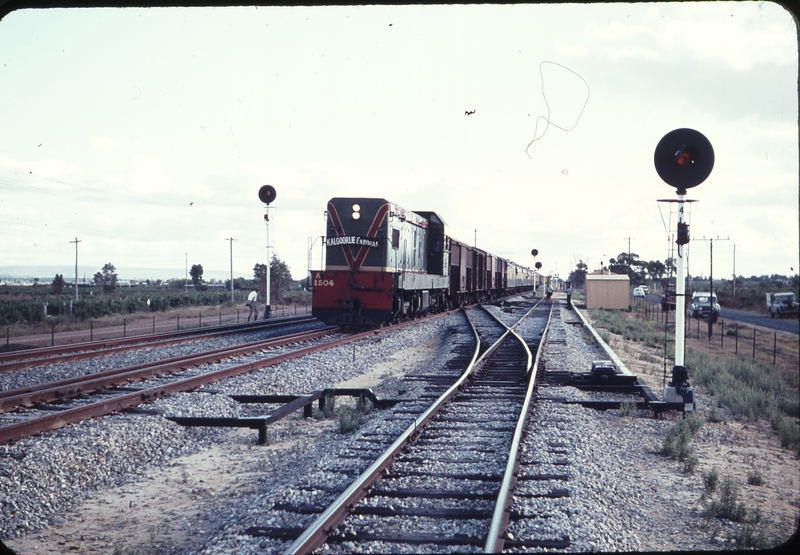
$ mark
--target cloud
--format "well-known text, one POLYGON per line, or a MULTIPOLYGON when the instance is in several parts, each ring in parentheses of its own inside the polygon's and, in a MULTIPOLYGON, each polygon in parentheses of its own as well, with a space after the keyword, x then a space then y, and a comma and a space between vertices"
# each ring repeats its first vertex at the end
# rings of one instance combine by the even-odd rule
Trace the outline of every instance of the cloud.
POLYGON ((654 7, 640 17, 618 21, 609 19, 606 25, 590 25, 590 43, 595 42, 603 53, 615 61, 628 58, 650 61, 672 62, 683 60, 687 68, 695 61, 721 63, 738 71, 745 71, 764 64, 788 65, 797 62, 796 34, 794 28, 787 32, 787 25, 794 27, 793 19, 780 6, 768 3, 766 7, 743 2, 734 13, 721 12, 719 6, 697 5, 681 4, 679 12, 671 5, 654 7))
POLYGON ((94 135, 90 137, 90 145, 95 148, 104 152, 111 152, 120 144, 116 141, 108 137, 104 136, 96 136, 94 135))

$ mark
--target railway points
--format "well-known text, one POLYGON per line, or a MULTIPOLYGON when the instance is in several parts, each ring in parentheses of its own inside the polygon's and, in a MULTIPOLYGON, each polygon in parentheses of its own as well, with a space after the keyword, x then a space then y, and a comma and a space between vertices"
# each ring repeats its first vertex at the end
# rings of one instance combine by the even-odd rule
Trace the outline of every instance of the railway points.
MULTIPOLYGON (((326 498, 330 503, 362 471, 457 378, 460 359, 473 356, 463 324, 457 324, 458 315, 451 313, 366 335, 356 347, 342 346, 216 384, 213 389, 204 388, 147 404, 145 410, 83 423, 0 447, 0 463, 4 472, 17 477, 16 456, 41 457, 45 451, 58 451, 63 476, 78 473, 69 457, 94 460, 82 445, 94 429, 104 429, 103 435, 125 454, 133 444, 142 453, 125 482, 134 479, 139 465, 149 473, 181 454, 194 461, 206 451, 218 452, 245 483, 214 479, 198 468, 185 478, 193 491, 209 491, 204 483, 227 484, 214 487, 214 503, 200 502, 203 534, 188 534, 198 517, 176 516, 187 525, 187 533, 179 540, 194 546, 195 552, 236 553, 284 552, 314 518, 310 511, 326 498), (374 392, 375 400, 402 400, 364 415, 361 427, 350 435, 336 432, 336 421, 308 418, 302 409, 266 427, 269 440, 262 446, 251 431, 223 428, 183 428, 163 417, 260 418, 279 409, 286 400, 264 405, 241 405, 234 396, 296 394, 334 387, 372 369, 379 360, 386 369, 364 385, 374 392), (411 345, 429 345, 424 363, 409 365, 411 345), (157 454, 150 443, 154 437, 162 438, 157 454), (146 430, 148 439, 138 436, 146 430)), ((663 430, 669 421, 637 419, 639 430, 625 425, 635 420, 621 419, 615 410, 598 411, 587 408, 590 402, 617 403, 640 394, 577 389, 556 380, 542 382, 520 449, 520 460, 503 538, 504 550, 534 546, 574 550, 641 549, 651 544, 644 526, 654 526, 656 516, 642 509, 632 500, 647 494, 617 469, 644 455, 627 451, 644 442, 656 442, 656 430, 663 430), (608 437, 628 441, 626 449, 609 442, 608 437), (612 478, 615 496, 602 497, 612 478), (641 525, 631 525, 632 510, 641 525), (587 519, 604 526, 586 525, 587 519)), ((549 341, 539 356, 543 368, 556 373, 569 368, 590 369, 593 361, 611 359, 596 342, 576 349, 575 342, 584 336, 576 315, 557 296, 549 341)), ((353 513, 358 526, 345 523, 340 541, 320 548, 320 552, 346 552, 358 535, 376 542, 388 535, 377 499, 366 497, 367 508, 353 513)), ((488 514, 492 509, 461 499, 436 517, 440 524, 447 515, 488 514)), ((464 458, 463 477, 487 475, 480 449, 475 445, 474 455, 464 458)), ((125 466, 121 458, 106 451, 94 470, 115 476, 125 466)), ((462 527, 455 519, 453 538, 473 538, 458 548, 484 549, 473 545, 483 527, 462 527)), ((28 525, 53 519, 68 528, 78 524, 55 513, 42 517, 30 506, 24 512, 28 525)), ((502 319, 515 320, 524 308, 524 302, 488 307, 502 319)), ((405 454, 404 464, 408 480, 419 465, 434 464, 424 455, 405 454)), ((541 336, 521 326, 516 330, 528 345, 535 345, 541 336)), ((96 476, 74 486, 99 492, 96 476)), ((181 479, 165 488, 181 499, 181 479)), ((429 499, 408 512, 420 511, 437 503, 429 499)), ((420 435, 419 444, 429 454, 431 441, 420 435)), ((658 502, 670 505, 669 492, 661 492, 658 502)), ((96 540, 91 545, 114 547, 110 540, 96 540)), ((88 542, 71 538, 72 545, 87 547, 88 542)), ((339 398, 338 408, 352 406, 352 402, 339 398)), ((400 501, 393 497, 389 504, 397 510, 400 501)), ((24 535, 16 545, 31 545, 24 535)), ((707 545, 692 538, 690 545, 707 545)), ((397 540, 385 545, 397 549, 397 540)), ((45 535, 55 537, 52 527, 45 535)), ((45 485, 49 479, 36 476, 45 485)))

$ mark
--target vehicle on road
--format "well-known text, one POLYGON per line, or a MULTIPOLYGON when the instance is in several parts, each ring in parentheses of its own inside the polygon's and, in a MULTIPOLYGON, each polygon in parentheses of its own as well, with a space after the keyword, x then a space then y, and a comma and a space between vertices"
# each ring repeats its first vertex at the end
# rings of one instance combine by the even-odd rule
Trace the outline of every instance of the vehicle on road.
POLYGON ((661 307, 664 312, 675 309, 676 305, 676 291, 673 289, 667 289, 664 293, 661 298, 661 307))
POLYGON ((633 297, 645 297, 646 293, 644 289, 641 286, 637 287, 633 290, 633 297))
POLYGON ((710 318, 713 323, 719 318, 720 306, 717 301, 717 296, 708 292, 693 292, 692 299, 690 306, 693 318, 710 318))
POLYGON ((797 317, 800 312, 800 306, 797 301, 795 294, 791 291, 786 293, 766 293, 767 307, 771 318, 793 317, 797 317))

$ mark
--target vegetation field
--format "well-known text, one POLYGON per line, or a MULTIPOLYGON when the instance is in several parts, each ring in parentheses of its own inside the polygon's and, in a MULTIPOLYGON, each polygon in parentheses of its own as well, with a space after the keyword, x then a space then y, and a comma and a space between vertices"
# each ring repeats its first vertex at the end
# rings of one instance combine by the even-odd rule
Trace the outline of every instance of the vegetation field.
MULTIPOLYGON (((737 348, 733 338, 720 337, 718 328, 710 341, 704 333, 699 339, 690 334, 686 336, 686 351, 685 362, 692 385, 703 388, 707 394, 714 398, 718 407, 728 409, 735 417, 753 421, 761 418, 768 422, 784 448, 791 449, 800 457, 800 429, 797 424, 800 413, 800 377, 798 370, 800 347, 797 336, 785 333, 769 334, 770 343, 761 345, 754 355, 748 344, 741 340, 737 348)), ((663 355, 665 340, 664 324, 656 320, 643 319, 641 313, 592 309, 590 316, 597 327, 621 336, 626 340, 661 349, 663 355)), ((666 346, 669 369, 673 365, 674 333, 667 333, 666 346)), ((741 326, 738 330, 746 337, 753 333, 750 327, 741 326)))

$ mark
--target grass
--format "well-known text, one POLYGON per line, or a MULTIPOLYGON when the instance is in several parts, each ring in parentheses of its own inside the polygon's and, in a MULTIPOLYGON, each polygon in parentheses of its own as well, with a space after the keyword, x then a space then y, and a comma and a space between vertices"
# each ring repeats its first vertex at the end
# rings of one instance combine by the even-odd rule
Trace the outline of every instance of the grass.
MULTIPOLYGON (((623 336, 627 340, 644 343, 647 347, 657 347, 663 344, 663 329, 659 331, 655 326, 646 325, 633 319, 622 316, 619 312, 599 309, 591 309, 590 314, 595 326, 598 326, 606 329, 612 333, 623 336)), ((604 341, 608 342, 604 337, 604 341)))
POLYGON ((632 400, 626 400, 621 403, 619 409, 619 416, 626 417, 631 415, 635 416, 637 409, 636 402, 632 400))
POLYGON ((374 408, 373 402, 369 399, 364 397, 360 397, 354 406, 343 405, 336 408, 336 397, 332 395, 325 395, 323 402, 323 406, 322 410, 314 410, 314 417, 318 420, 330 418, 335 414, 338 422, 339 432, 343 434, 352 432, 359 428, 362 422, 363 416, 371 413, 374 408))
POLYGON ((692 473, 698 464, 698 458, 693 445, 693 437, 702 426, 703 420, 695 415, 690 413, 679 419, 668 429, 666 434, 662 441, 661 454, 684 461, 684 473, 692 473))
MULTIPOLYGON (((761 418, 769 421, 783 448, 795 450, 796 456, 800 456, 800 427, 797 422, 800 415, 800 401, 797 396, 800 385, 800 375, 796 371, 786 372, 768 362, 730 353, 718 352, 701 341, 696 348, 688 348, 684 364, 688 367, 691 384, 702 386, 711 396, 715 397, 719 407, 725 407, 730 410, 733 416, 755 420, 761 418)), ((663 347, 663 328, 661 323, 637 320, 617 311, 591 310, 591 316, 595 325, 622 336, 625 340, 644 342, 647 346, 663 347)), ((708 419, 713 422, 720 422, 726 419, 716 408, 708 419)), ((609 335, 604 331, 600 331, 601 335, 609 335)))
POLYGON ((734 415, 745 417, 752 420, 762 418, 769 420, 773 429, 779 436, 782 447, 798 450, 800 446, 800 430, 797 424, 797 419, 800 414, 797 392, 775 373, 770 365, 746 359, 730 359, 715 357, 703 352, 691 350, 687 353, 686 362, 694 382, 701 385, 724 406, 731 410, 734 415))

